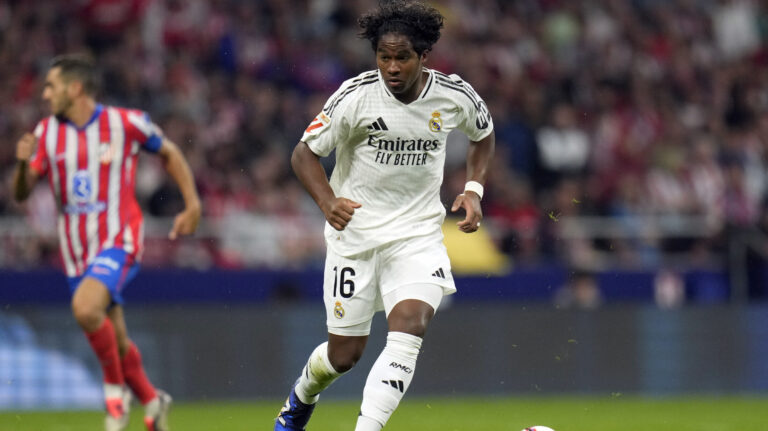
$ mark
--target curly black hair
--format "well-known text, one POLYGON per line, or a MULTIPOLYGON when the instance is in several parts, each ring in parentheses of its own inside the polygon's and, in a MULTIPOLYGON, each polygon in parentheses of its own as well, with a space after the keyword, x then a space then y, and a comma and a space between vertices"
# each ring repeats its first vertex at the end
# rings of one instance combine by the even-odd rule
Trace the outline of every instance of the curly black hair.
POLYGON ((410 41, 416 53, 420 55, 431 50, 440 37, 440 31, 443 26, 443 17, 437 9, 417 1, 397 0, 382 0, 379 4, 379 8, 363 15, 359 18, 358 23, 362 30, 359 34, 361 38, 369 40, 374 51, 376 51, 380 37, 391 32, 406 36, 410 41))

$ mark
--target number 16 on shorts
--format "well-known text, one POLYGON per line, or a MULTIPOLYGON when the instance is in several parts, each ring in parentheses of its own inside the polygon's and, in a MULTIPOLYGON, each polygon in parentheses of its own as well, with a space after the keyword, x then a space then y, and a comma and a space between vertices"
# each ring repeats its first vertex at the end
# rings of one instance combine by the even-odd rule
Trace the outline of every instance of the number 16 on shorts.
POLYGON ((376 278, 376 267, 372 252, 357 255, 354 259, 337 255, 330 249, 326 261, 324 275, 324 302, 329 326, 345 326, 353 325, 370 320, 375 312, 377 307, 378 285, 376 278))
POLYGON ((355 289, 355 284, 353 278, 356 274, 353 268, 349 267, 343 267, 339 269, 339 267, 334 265, 333 270, 334 274, 333 297, 337 297, 339 295, 344 298, 350 298, 354 295, 355 289))

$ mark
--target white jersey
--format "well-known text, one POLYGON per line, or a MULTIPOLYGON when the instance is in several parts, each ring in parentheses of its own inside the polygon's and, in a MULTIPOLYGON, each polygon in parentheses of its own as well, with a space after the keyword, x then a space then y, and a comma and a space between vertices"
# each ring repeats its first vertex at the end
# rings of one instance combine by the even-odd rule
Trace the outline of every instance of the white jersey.
POLYGON ((429 75, 422 93, 412 102, 406 105, 395 98, 381 78, 378 70, 366 72, 345 82, 330 98, 322 111, 307 128, 302 139, 317 156, 325 157, 336 148, 336 164, 329 182, 337 197, 345 197, 361 204, 344 231, 338 231, 326 222, 325 235, 328 244, 338 255, 349 256, 363 252, 394 240, 439 232, 445 216, 445 209, 439 198, 446 153, 446 139, 450 130, 459 129, 472 141, 478 141, 489 135, 493 129, 491 117, 485 104, 470 85, 456 75, 450 75, 424 68, 429 75))

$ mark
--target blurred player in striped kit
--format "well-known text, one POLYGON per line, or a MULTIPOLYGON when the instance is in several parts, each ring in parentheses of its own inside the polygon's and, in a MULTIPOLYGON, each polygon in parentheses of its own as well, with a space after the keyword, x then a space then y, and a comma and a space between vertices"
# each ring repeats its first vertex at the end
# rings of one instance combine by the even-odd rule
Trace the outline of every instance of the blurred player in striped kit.
POLYGON ((78 55, 66 55, 54 58, 45 80, 43 99, 50 104, 52 115, 39 122, 33 133, 25 134, 17 144, 17 163, 14 178, 14 197, 19 201, 26 199, 39 179, 46 176, 59 210, 58 225, 60 249, 72 296, 72 310, 102 366, 107 414, 105 424, 107 431, 123 430, 127 426, 132 392, 145 407, 145 424, 149 431, 166 430, 171 397, 152 385, 146 375, 138 348, 128 337, 123 311, 122 290, 137 273, 142 252, 143 234, 143 218, 134 193, 136 166, 140 149, 157 154, 163 159, 166 169, 180 188, 186 207, 175 219, 169 235, 171 239, 195 232, 201 213, 201 205, 188 164, 177 146, 165 138, 145 112, 102 105, 95 101, 99 81, 97 69, 89 57, 78 55))
POLYGON ((383 428, 410 385, 427 326, 444 296, 456 291, 441 229, 446 210, 440 200, 447 133, 454 129, 462 130, 471 141, 467 155, 467 182, 464 192, 455 198, 451 211, 464 210, 467 214, 457 227, 468 234, 480 227, 483 186, 494 150, 493 125, 487 107, 471 86, 456 75, 448 75, 425 67, 427 55, 440 36, 443 18, 436 9, 417 2, 389 1, 359 19, 363 37, 372 44, 378 68, 343 83, 307 129, 292 155, 293 170, 326 217, 325 235, 327 250, 324 280, 324 296, 329 337, 312 352, 275 422, 274 430, 304 430, 322 390, 354 366, 362 354, 368 338, 374 312, 385 310, 389 330, 385 347, 370 370, 355 431, 377 431, 383 428), (336 150, 336 164, 329 182, 319 159, 336 150))

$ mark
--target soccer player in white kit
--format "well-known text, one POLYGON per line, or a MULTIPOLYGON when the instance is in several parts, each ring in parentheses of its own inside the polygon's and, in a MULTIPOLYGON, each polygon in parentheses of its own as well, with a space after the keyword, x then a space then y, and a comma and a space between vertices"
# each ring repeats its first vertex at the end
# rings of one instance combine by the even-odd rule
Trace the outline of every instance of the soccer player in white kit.
POLYGON ((444 295, 453 294, 455 288, 441 230, 446 211, 439 197, 446 151, 446 137, 453 128, 463 131, 471 141, 467 156, 467 184, 464 192, 454 200, 451 210, 465 209, 466 215, 457 228, 469 234, 478 229, 482 215, 480 203, 487 172, 494 149, 493 124, 486 106, 470 85, 455 75, 447 75, 425 67, 428 52, 440 36, 443 18, 437 10, 422 3, 399 1, 383 2, 379 9, 360 17, 361 36, 371 42, 379 68, 344 82, 328 101, 321 113, 310 123, 291 158, 293 170, 326 217, 327 255, 324 276, 324 299, 327 315, 328 341, 319 345, 311 354, 275 422, 274 430, 304 430, 321 391, 353 367, 363 353, 375 311, 385 310, 389 329, 386 345, 370 371, 364 390, 356 431, 377 431, 383 428, 409 386, 426 329, 444 295), (329 182, 319 160, 336 149, 336 164, 329 182))

